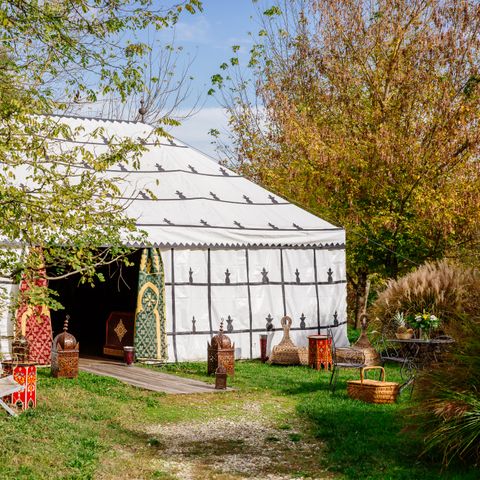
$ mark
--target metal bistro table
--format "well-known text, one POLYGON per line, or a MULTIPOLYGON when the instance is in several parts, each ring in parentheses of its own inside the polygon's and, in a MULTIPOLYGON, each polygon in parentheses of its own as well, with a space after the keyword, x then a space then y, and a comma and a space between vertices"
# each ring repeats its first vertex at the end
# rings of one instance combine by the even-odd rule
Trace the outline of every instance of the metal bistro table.
POLYGON ((444 336, 439 338, 425 339, 411 338, 413 339, 403 339, 391 338, 386 341, 399 344, 398 354, 403 357, 410 373, 404 387, 412 383, 418 371, 427 368, 434 363, 438 362, 440 357, 455 341, 453 338, 444 336))

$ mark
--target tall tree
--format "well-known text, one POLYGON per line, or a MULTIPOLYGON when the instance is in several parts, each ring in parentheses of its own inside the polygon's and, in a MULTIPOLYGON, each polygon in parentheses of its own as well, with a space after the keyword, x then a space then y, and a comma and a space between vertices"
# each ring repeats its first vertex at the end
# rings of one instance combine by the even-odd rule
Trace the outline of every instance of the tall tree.
MULTIPOLYGON (((103 139, 101 129, 94 133, 106 143, 104 152, 95 158, 81 143, 66 150, 57 140, 71 138, 82 133, 70 129, 50 114, 68 111, 74 98, 81 98, 92 101, 114 95, 121 101, 146 89, 144 69, 148 68, 149 46, 141 39, 146 29, 163 29, 173 25, 184 11, 192 13, 201 8, 201 0, 185 0, 168 7, 155 0, 8 0, 0 3, 0 240, 0 273, 5 276, 25 268, 36 269, 55 265, 60 276, 79 272, 86 281, 96 276, 95 267, 125 253, 122 245, 126 239, 142 235, 135 232, 134 221, 126 217, 116 179, 107 179, 100 174, 113 164, 124 162, 136 166, 144 146, 134 139, 103 139), (18 247, 30 247, 31 256, 22 255, 18 247), (88 164, 89 168, 78 169, 79 164, 88 164)), ((44 301, 39 294, 36 301, 44 301)))
POLYGON ((234 69, 239 60, 235 55, 223 68, 227 71, 212 78, 230 112, 230 123, 233 134, 232 160, 240 171, 315 213, 346 228, 349 278, 357 293, 357 315, 363 309, 368 275, 374 273, 394 277, 427 259, 442 257, 478 240, 480 193, 479 161, 480 145, 480 3, 470 0, 345 0, 338 2, 323 0, 283 0, 259 14, 262 26, 250 57, 251 80, 245 80, 245 73, 234 69))

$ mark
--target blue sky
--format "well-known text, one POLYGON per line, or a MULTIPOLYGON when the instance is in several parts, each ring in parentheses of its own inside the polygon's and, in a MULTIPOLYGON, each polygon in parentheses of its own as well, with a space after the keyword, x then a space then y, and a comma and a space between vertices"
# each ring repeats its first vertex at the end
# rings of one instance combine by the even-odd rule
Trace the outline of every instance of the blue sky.
POLYGON ((184 15, 176 26, 175 33, 175 44, 184 48, 183 53, 186 57, 195 56, 195 60, 189 71, 193 77, 191 99, 183 106, 186 110, 199 94, 201 98, 202 108, 195 116, 184 121, 181 127, 174 128, 171 133, 179 139, 211 155, 215 155, 214 148, 211 144, 212 139, 207 133, 212 127, 226 132, 226 116, 216 99, 212 96, 207 96, 206 93, 210 87, 210 79, 213 74, 218 73, 220 64, 228 60, 232 56, 231 45, 240 45, 240 59, 247 58, 252 42, 247 32, 257 32, 256 8, 262 8, 272 2, 265 0, 255 4, 250 0, 203 0, 204 12, 193 15, 184 15))

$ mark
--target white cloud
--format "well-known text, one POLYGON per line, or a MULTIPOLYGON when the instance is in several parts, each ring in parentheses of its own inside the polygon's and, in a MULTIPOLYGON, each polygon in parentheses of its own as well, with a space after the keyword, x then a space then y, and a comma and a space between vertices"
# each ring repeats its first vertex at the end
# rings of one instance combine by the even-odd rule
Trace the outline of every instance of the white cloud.
MULTIPOLYGON (((225 141, 228 134, 228 118, 225 110, 221 107, 206 107, 201 109, 193 116, 183 121, 181 126, 172 128, 170 132, 173 136, 207 154, 215 158, 219 158, 215 151, 215 145, 212 145, 213 137, 208 132, 212 129, 216 129, 220 131, 225 141)), ((176 112, 177 116, 181 116, 182 112, 176 112)))
POLYGON ((206 44, 211 42, 211 28, 210 23, 206 20, 204 16, 198 16, 196 19, 190 22, 178 22, 175 27, 175 40, 179 42, 190 42, 198 44, 206 44))

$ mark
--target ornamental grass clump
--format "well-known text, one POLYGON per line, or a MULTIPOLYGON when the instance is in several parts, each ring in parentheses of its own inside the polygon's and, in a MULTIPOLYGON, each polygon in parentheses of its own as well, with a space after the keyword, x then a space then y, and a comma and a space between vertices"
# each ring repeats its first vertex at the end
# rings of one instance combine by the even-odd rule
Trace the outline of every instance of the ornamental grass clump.
POLYGON ((396 280, 389 280, 372 307, 372 316, 375 329, 387 334, 393 334, 398 326, 399 312, 405 317, 406 323, 415 328, 408 320, 412 318, 415 323, 415 318, 425 312, 431 316, 442 321, 441 329, 449 330, 451 322, 465 314, 475 314, 480 308, 475 298, 480 296, 480 276, 478 270, 471 268, 466 268, 454 262, 447 260, 432 262, 427 262, 416 270, 396 280))
POLYGON ((416 379, 414 393, 415 407, 408 410, 416 412, 410 417, 417 431, 423 435, 425 447, 423 453, 441 454, 445 465, 456 459, 467 464, 480 466, 480 318, 466 318, 457 324, 455 329, 457 341, 452 351, 444 357, 444 361, 436 365, 430 370, 421 372, 416 379))

